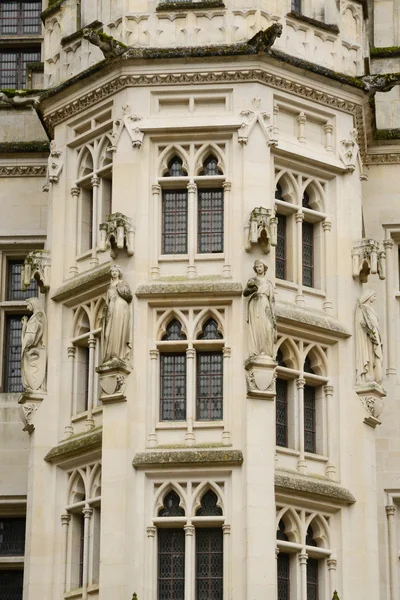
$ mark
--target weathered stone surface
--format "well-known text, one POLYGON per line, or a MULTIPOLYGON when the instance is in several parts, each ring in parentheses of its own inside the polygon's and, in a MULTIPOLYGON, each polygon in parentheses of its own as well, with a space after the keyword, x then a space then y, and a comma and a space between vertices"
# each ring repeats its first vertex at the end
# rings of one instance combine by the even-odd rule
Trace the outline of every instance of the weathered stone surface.
POLYGON ((278 323, 281 321, 304 323, 312 329, 328 331, 338 337, 349 337, 351 334, 336 318, 329 316, 324 312, 319 310, 302 307, 290 302, 284 301, 278 301, 276 304, 276 314, 278 319, 278 323))
POLYGON ((79 455, 82 455, 101 449, 102 439, 102 428, 98 428, 86 434, 74 436, 50 450, 45 457, 45 461, 56 463, 61 462, 79 455))
POLYGON ((331 482, 326 479, 300 475, 293 473, 278 471, 275 475, 275 486, 276 490, 292 491, 309 496, 318 496, 331 499, 340 503, 349 504, 356 502, 356 500, 350 491, 331 482))
POLYGON ((137 453, 135 456, 132 463, 135 468, 164 467, 174 467, 194 465, 215 466, 240 466, 243 462, 243 455, 241 451, 237 450, 216 449, 210 450, 194 450, 168 450, 137 453))
POLYGON ((108 263, 88 272, 85 272, 68 281, 57 289, 52 296, 52 300, 56 302, 60 302, 68 300, 71 297, 76 296, 85 291, 89 287, 94 285, 99 286, 104 285, 104 289, 106 289, 109 278, 110 265, 108 263))
POLYGON ((189 281, 185 278, 176 278, 158 280, 157 282, 140 285, 136 291, 137 297, 147 297, 187 295, 204 295, 227 296, 239 296, 242 292, 242 284, 239 282, 228 281, 220 279, 213 281, 209 279, 202 281, 198 279, 189 281))

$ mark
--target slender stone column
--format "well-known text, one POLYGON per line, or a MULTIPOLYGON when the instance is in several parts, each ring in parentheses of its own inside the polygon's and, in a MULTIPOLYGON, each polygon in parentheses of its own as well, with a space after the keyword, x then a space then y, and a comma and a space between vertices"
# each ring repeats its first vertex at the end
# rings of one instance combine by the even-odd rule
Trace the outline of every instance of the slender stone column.
POLYGON ((96 338, 92 335, 88 339, 89 355, 89 365, 88 388, 88 402, 87 417, 85 425, 85 431, 89 431, 94 428, 94 424, 95 425, 92 412, 93 410, 94 384, 95 355, 96 347, 96 338))
POLYGON ((298 130, 298 141, 303 144, 307 143, 306 142, 305 131, 305 127, 307 119, 303 111, 297 116, 298 130))
POLYGON ((303 284, 303 269, 302 265, 303 243, 303 237, 302 226, 304 218, 304 214, 302 212, 298 212, 295 214, 296 228, 296 234, 297 260, 297 272, 298 292, 295 299, 296 304, 304 307, 303 284))
POLYGON ((335 559, 330 558, 327 560, 327 564, 329 573, 329 584, 330 586, 329 597, 331 597, 336 589, 336 580, 337 560, 335 559))
POLYGON ((157 279, 159 276, 159 266, 158 262, 160 247, 160 241, 161 237, 159 229, 160 217, 160 204, 161 186, 157 184, 152 186, 151 221, 153 230, 152 251, 151 255, 152 257, 152 262, 150 274, 151 279, 157 279))
POLYGON ((394 307, 393 272, 394 271, 393 258, 393 247, 394 243, 392 239, 389 238, 384 240, 383 244, 386 252, 386 327, 387 345, 387 369, 386 373, 388 376, 396 374, 396 342, 394 333, 396 329, 394 325, 395 316, 394 307))
POLYGON ((327 445, 328 463, 326 467, 326 474, 329 479, 334 480, 336 479, 336 468, 333 462, 334 450, 333 452, 334 440, 334 433, 335 429, 333 423, 333 396, 334 388, 330 385, 326 385, 324 388, 325 395, 326 417, 325 427, 326 431, 326 435, 324 436, 327 440, 327 445))
POLYGON ((230 182, 226 181, 223 183, 224 195, 224 257, 225 257, 223 269, 223 276, 227 278, 231 277, 231 235, 230 233, 231 229, 230 224, 232 220, 231 194, 230 194, 232 186, 230 182))
POLYGON ((155 426, 157 418, 156 414, 157 410, 157 402, 159 397, 158 390, 159 383, 158 370, 159 350, 157 349, 150 350, 151 370, 151 394, 150 401, 148 404, 148 443, 149 447, 153 447, 157 446, 157 436, 155 426))
POLYGON ((223 536, 223 600, 231 600, 231 541, 230 539, 231 527, 229 524, 225 524, 222 526, 223 536))
POLYGON ((78 187, 72 187, 71 189, 73 222, 71 246, 72 246, 72 260, 69 272, 72 277, 78 274, 78 269, 76 259, 78 252, 79 228, 80 220, 78 217, 79 213, 78 208, 79 204, 80 188, 78 187))
POLYGON ((71 514, 65 513, 61 515, 62 528, 63 532, 63 547, 62 568, 63 570, 61 579, 62 581, 62 598, 67 591, 68 591, 67 586, 68 560, 68 540, 69 524, 71 520, 71 514))
POLYGON ((194 261, 194 257, 197 247, 197 240, 195 223, 196 217, 195 211, 197 186, 193 181, 187 184, 188 194, 188 233, 187 231, 188 239, 188 249, 189 263, 187 269, 187 275, 190 279, 196 276, 196 267, 194 261))
POLYGON ((325 133, 325 148, 327 152, 333 152, 332 136, 333 132, 333 125, 329 122, 325 124, 323 128, 325 133))
POLYGON ((144 584, 145 590, 145 600, 152 600, 155 598, 156 590, 156 578, 154 572, 154 567, 156 564, 156 539, 155 539, 157 528, 154 526, 148 526, 146 530, 148 540, 147 549, 147 559, 144 564, 145 572, 145 580, 144 584))
POLYGON ((98 266, 99 262, 97 255, 97 232, 99 209, 99 194, 100 178, 96 176, 91 177, 91 182, 93 191, 92 208, 93 212, 92 219, 92 254, 90 260, 90 264, 93 266, 98 266))
POLYGON ((72 423, 72 417, 74 413, 74 367, 76 352, 76 347, 72 346, 67 348, 68 358, 68 371, 67 394, 68 402, 70 406, 69 422, 65 428, 65 435, 73 435, 74 429, 72 423))
POLYGON ((307 566, 308 556, 307 554, 302 552, 298 556, 299 561, 300 565, 301 590, 301 600, 307 600, 307 566))
POLYGON ((87 505, 82 512, 84 516, 84 536, 83 559, 83 574, 82 589, 83 587, 82 596, 82 600, 86 600, 87 596, 88 579, 89 571, 89 561, 90 557, 89 550, 90 520, 93 513, 93 509, 87 505))
POLYGON ((303 474, 306 474, 307 467, 305 459, 304 440, 304 387, 306 383, 305 379, 300 377, 296 380, 296 384, 298 391, 298 423, 299 431, 298 429, 299 441, 299 459, 297 465, 298 471, 303 474))
POLYGON ((185 600, 194 600, 193 592, 195 585, 194 551, 194 533, 195 527, 189 522, 184 528, 185 532, 185 600))
POLYGON ((334 269, 332 263, 332 259, 333 255, 330 241, 331 236, 330 235, 332 225, 330 221, 326 220, 322 223, 323 232, 324 248, 324 271, 325 269, 324 278, 324 284, 325 292, 326 296, 323 305, 323 310, 329 314, 333 314, 333 307, 331 299, 332 295, 332 290, 331 279, 334 273, 334 269))
POLYGON ((186 351, 187 365, 187 400, 186 409, 187 431, 185 437, 185 444, 188 446, 193 446, 195 442, 195 437, 193 429, 193 423, 195 416, 194 412, 196 409, 195 403, 196 403, 195 368, 195 358, 196 354, 191 343, 186 351))
POLYGON ((223 444, 227 446, 231 444, 231 409, 230 382, 231 376, 229 367, 230 363, 231 352, 231 348, 225 347, 223 350, 223 364, 224 368, 223 381, 223 414, 224 428, 223 432, 222 437, 223 444))
POLYGON ((389 559, 390 592, 390 600, 397 600, 398 596, 398 578, 397 574, 398 566, 398 555, 396 535, 396 524, 395 522, 396 506, 392 504, 385 507, 387 517, 388 531, 389 559))
MULTIPOLYGON (((278 574, 278 563, 279 551, 280 553, 279 548, 276 548, 275 551, 276 562, 275 564, 276 580, 277 582, 278 574)), ((276 584, 275 599, 276 600, 278 600, 278 587, 276 584)))

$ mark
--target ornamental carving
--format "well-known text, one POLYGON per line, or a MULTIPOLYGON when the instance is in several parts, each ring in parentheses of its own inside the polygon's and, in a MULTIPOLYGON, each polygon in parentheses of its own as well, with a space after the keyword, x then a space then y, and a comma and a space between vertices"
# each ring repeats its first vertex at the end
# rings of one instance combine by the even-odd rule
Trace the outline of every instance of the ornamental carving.
POLYGON ((50 154, 48 160, 48 165, 47 169, 46 182, 43 187, 43 191, 49 191, 49 183, 58 183, 61 172, 63 168, 63 163, 61 158, 62 154, 61 151, 56 148, 54 139, 50 143, 50 154))
POLYGON ((356 381, 357 385, 381 384, 383 379, 383 347, 379 324, 377 315, 372 305, 376 299, 376 293, 372 290, 366 289, 358 300, 355 313, 356 359, 356 381))
POLYGON ((262 112, 258 109, 262 100, 256 96, 253 100, 253 106, 254 110, 243 110, 240 114, 242 121, 238 134, 238 142, 243 145, 247 145, 249 134, 258 122, 266 138, 268 146, 274 146, 278 145, 279 130, 274 121, 273 117, 270 113, 262 112))
POLYGON ((353 278, 358 279, 362 283, 367 283, 369 274, 378 274, 380 280, 384 280, 386 275, 386 254, 377 241, 372 239, 364 238, 355 244, 352 249, 352 270, 353 278))
POLYGON ((114 264, 110 269, 111 280, 107 294, 102 324, 102 350, 103 356, 102 367, 108 366, 113 367, 121 365, 127 367, 129 364, 132 345, 131 334, 131 313, 132 293, 129 285, 124 281, 121 268, 114 264))
POLYGON ((277 218, 276 218, 274 209, 267 209, 263 207, 257 207, 251 212, 249 220, 245 226, 245 250, 249 252, 254 244, 259 244, 262 250, 265 254, 269 253, 272 246, 276 246, 277 242, 277 218))
POLYGON ((47 172, 47 165, 2 165, 0 168, 0 177, 40 177, 44 177, 47 172))
POLYGON ((339 155, 341 160, 345 167, 347 172, 354 172, 356 168, 359 157, 359 152, 360 148, 357 142, 357 129, 353 128, 350 132, 350 136, 349 139, 345 139, 340 141, 339 155))
POLYGON ((22 285, 23 289, 27 289, 29 286, 32 280, 36 279, 40 290, 43 293, 47 292, 50 286, 50 275, 51 261, 50 252, 47 250, 36 250, 29 253, 26 257, 22 268, 21 277, 22 285))
POLYGON ((35 414, 39 406, 39 403, 26 403, 21 405, 19 409, 20 413, 20 416, 23 423, 24 424, 23 431, 27 431, 28 433, 32 433, 35 428, 33 422, 32 422, 35 414))
POLYGON ((113 124, 113 130, 110 135, 112 143, 110 150, 115 152, 121 135, 125 127, 131 139, 133 149, 134 148, 140 148, 142 145, 144 134, 138 126, 138 122, 142 120, 141 116, 131 114, 131 107, 127 104, 122 106, 123 115, 115 120, 113 124))
POLYGON ((118 251, 123 249, 125 246, 128 256, 132 256, 134 253, 134 229, 131 223, 131 219, 121 213, 112 213, 114 214, 107 215, 104 223, 100 224, 100 238, 99 251, 105 252, 108 248, 112 258, 116 258, 118 251))

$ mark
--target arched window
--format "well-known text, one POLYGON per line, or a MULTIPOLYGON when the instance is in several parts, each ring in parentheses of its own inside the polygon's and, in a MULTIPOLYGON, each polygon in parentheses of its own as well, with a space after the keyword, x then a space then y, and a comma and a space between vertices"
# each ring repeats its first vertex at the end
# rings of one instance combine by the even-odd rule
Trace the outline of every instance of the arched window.
MULTIPOLYGON (((200 421, 213 421, 222 419, 223 397, 223 354, 221 349, 211 350, 211 346, 209 352, 199 348, 196 355, 197 373, 197 419, 200 421)), ((198 336, 198 340, 221 340, 223 336, 218 330, 218 326, 215 320, 210 317, 205 323, 201 332, 198 336)))
POLYGON ((164 517, 169 517, 184 516, 186 511, 180 506, 180 498, 178 494, 172 489, 165 497, 163 502, 164 506, 159 510, 159 516, 164 517))
MULTIPOLYGON (((168 347, 163 346, 163 350, 160 354, 160 419, 163 421, 182 421, 186 420, 186 381, 187 377, 186 372, 186 351, 176 351, 172 345, 170 351, 168 347)), ((173 319, 169 323, 162 339, 163 341, 172 342, 186 339, 185 335, 182 331, 182 325, 177 319, 173 319)))
POLYGON ((218 166, 218 162, 217 158, 213 155, 209 155, 205 160, 203 164, 203 168, 201 172, 200 173, 201 176, 212 176, 221 175, 223 174, 221 170, 218 166))
POLYGON ((196 516, 222 516, 222 509, 217 505, 218 499, 217 495, 212 490, 208 490, 201 498, 201 507, 196 510, 196 516))
POLYGON ((183 163, 182 159, 178 156, 175 156, 169 161, 168 166, 168 170, 166 174, 163 176, 172 177, 182 177, 187 175, 186 171, 183 168, 183 163))
MULTIPOLYGON (((198 254, 211 253, 221 253, 224 249, 224 192, 223 187, 211 187, 207 188, 203 187, 206 182, 199 182, 198 197, 198 254)), ((203 177, 213 177, 218 175, 222 175, 222 171, 218 168, 218 161, 212 154, 203 162, 203 168, 200 174, 203 177)))
POLYGON ((209 318, 205 323, 202 330, 199 334, 197 339, 210 340, 217 339, 221 339, 223 338, 222 334, 218 330, 218 325, 214 318, 209 318))
MULTIPOLYGON (((163 189, 162 198, 162 254, 186 254, 188 250, 187 244, 188 222, 188 192, 186 183, 182 182, 182 185, 178 184, 172 189, 163 189)), ((183 167, 183 161, 179 156, 175 156, 168 162, 168 170, 163 177, 175 177, 173 178, 185 177, 187 174, 183 167)))
POLYGON ((283 520, 284 519, 280 519, 277 531, 277 538, 278 540, 289 541, 289 539, 285 532, 286 528, 285 524, 283 520))
POLYGON ((185 335, 182 331, 182 324, 176 319, 174 319, 168 324, 166 332, 162 338, 165 341, 182 340, 187 339, 185 335))

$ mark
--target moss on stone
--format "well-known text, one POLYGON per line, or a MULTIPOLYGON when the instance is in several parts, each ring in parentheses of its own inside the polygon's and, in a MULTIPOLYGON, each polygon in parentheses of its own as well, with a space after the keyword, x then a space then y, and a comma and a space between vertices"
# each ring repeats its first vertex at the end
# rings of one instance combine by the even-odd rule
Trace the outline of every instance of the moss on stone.
POLYGON ((287 16, 295 19, 299 21, 304 22, 318 28, 323 30, 328 31, 334 34, 339 34, 340 31, 337 25, 333 24, 328 24, 323 22, 306 16, 300 13, 293 11, 291 11, 287 16))
POLYGON ((41 13, 41 18, 43 23, 45 23, 45 20, 52 15, 58 11, 62 5, 67 0, 49 0, 49 4, 48 8, 41 13))
POLYGON ((400 56, 400 46, 394 46, 390 47, 371 47, 370 50, 370 54, 371 58, 386 58, 400 56))
POLYGON ((187 450, 161 451, 153 451, 136 454, 133 460, 133 466, 136 468, 163 467, 196 465, 203 464, 208 466, 215 465, 236 465, 240 466, 243 462, 243 455, 241 451, 237 450, 218 449, 210 450, 203 450, 185 449, 187 450))
POLYGON ((0 154, 9 153, 48 153, 50 148, 49 146, 49 142, 45 141, 33 141, 29 142, 4 142, 0 143, 0 154))
POLYGON ((98 448, 100 449, 102 444, 102 427, 98 427, 87 433, 83 434, 77 434, 72 436, 66 441, 61 443, 50 450, 45 457, 46 462, 59 462, 80 453, 92 451, 98 448))
POLYGON ((377 129, 374 134, 375 139, 382 140, 396 140, 400 139, 400 129, 398 128, 391 128, 389 129, 377 129))
MULTIPOLYGON (((111 36, 103 32, 97 31, 96 32, 96 33, 102 41, 114 43, 116 43, 119 47, 128 49, 129 47, 117 40, 111 36)), ((90 29, 90 26, 86 27, 90 29)))
POLYGON ((275 473, 275 488, 283 490, 287 493, 289 490, 291 494, 296 493, 315 498, 314 496, 328 498, 337 502, 348 505, 356 502, 356 500, 351 492, 335 483, 329 481, 326 477, 313 475, 304 476, 296 472, 287 471, 283 469, 275 473))
POLYGON ((108 263, 90 271, 81 274, 76 276, 58 288, 52 297, 52 300, 58 302, 66 300, 71 297, 74 297, 80 293, 86 291, 88 287, 95 283, 98 285, 105 285, 109 283, 110 275, 109 276, 110 264, 108 263))
POLYGON ((187 280, 183 282, 180 281, 172 282, 157 281, 139 286, 135 294, 139 297, 151 297, 169 295, 167 296, 186 295, 197 295, 202 294, 224 296, 241 296, 243 288, 241 283, 227 280, 213 281, 205 281, 187 280))
POLYGON ((32 63, 27 63, 26 68, 28 72, 36 72, 43 73, 44 71, 44 63, 42 62, 30 62, 32 63))
POLYGON ((96 20, 91 23, 85 27, 84 27, 69 35, 61 38, 61 45, 64 46, 78 39, 82 38, 84 29, 91 29, 100 35, 100 32, 96 30, 103 27, 103 23, 97 20, 96 20))
POLYGON ((165 1, 161 2, 157 5, 156 12, 167 11, 173 11, 177 10, 181 11, 197 9, 224 8, 225 8, 224 3, 220 0, 204 0, 197 2, 186 2, 184 3, 176 1, 165 1))
POLYGON ((15 96, 22 97, 26 97, 33 96, 41 94, 44 90, 26 89, 20 90, 16 89, 4 88, 0 88, 0 92, 4 93, 7 97, 11 98, 15 96))

